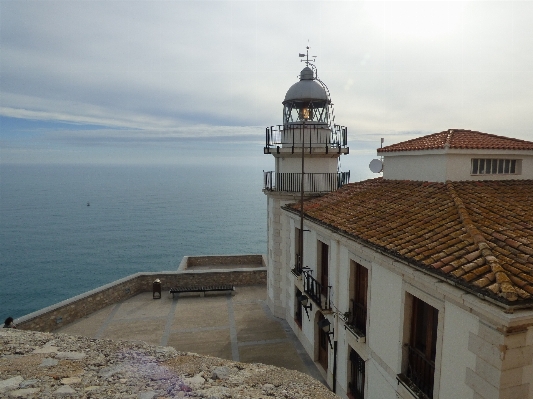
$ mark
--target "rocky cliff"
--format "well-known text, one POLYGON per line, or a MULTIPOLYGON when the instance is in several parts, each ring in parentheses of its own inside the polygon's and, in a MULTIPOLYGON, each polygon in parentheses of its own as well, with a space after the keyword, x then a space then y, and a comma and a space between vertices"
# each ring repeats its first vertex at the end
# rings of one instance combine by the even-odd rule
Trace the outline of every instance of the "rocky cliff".
POLYGON ((316 380, 299 372, 261 364, 239 363, 190 353, 178 352, 173 348, 154 346, 139 342, 99 340, 69 335, 5 329, 0 329, 0 397, 12 398, 137 398, 141 399, 170 398, 186 398, 190 397, 212 399, 235 398, 245 399, 274 398, 301 399, 333 399, 338 397, 316 380))

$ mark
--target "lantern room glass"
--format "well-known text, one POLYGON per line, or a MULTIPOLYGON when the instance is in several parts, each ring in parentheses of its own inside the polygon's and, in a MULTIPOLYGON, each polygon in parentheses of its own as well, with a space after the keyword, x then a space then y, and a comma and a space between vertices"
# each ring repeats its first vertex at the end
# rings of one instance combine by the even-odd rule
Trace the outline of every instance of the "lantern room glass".
POLYGON ((292 123, 296 123, 304 121, 308 122, 329 124, 328 104, 324 101, 313 101, 309 102, 299 101, 291 101, 284 104, 284 124, 292 123))

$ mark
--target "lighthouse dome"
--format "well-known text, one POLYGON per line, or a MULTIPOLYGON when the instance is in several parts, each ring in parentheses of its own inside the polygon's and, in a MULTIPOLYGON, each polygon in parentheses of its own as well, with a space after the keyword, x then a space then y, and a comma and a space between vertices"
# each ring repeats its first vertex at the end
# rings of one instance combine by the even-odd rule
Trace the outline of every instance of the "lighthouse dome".
POLYGON ((292 85, 287 92, 283 103, 290 101, 300 101, 304 100, 309 101, 324 101, 328 102, 328 97, 324 87, 315 80, 312 68, 306 67, 300 72, 300 81, 292 85))

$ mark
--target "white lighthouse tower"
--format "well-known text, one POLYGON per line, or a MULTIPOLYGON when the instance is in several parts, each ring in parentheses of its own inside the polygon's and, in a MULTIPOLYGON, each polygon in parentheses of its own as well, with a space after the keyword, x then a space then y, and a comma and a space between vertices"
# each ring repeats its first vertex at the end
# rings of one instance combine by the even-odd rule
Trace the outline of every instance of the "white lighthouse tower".
POLYGON ((348 154, 347 137, 347 128, 334 124, 332 103, 327 87, 317 76, 316 68, 309 58, 307 46, 307 54, 300 54, 306 65, 300 73, 300 80, 289 88, 283 102, 283 124, 267 127, 264 154, 273 154, 275 161, 275 171, 264 172, 264 192, 267 196, 267 236, 268 304, 274 315, 284 318, 288 293, 285 287, 289 287, 288 274, 300 275, 305 262, 303 258, 304 231, 302 218, 299 226, 283 231, 292 231, 290 238, 282 235, 282 223, 281 206, 336 190, 349 181, 349 172, 339 172, 339 158, 341 154, 348 154), (283 245, 293 240, 295 244, 293 253, 289 252, 290 245, 283 245))

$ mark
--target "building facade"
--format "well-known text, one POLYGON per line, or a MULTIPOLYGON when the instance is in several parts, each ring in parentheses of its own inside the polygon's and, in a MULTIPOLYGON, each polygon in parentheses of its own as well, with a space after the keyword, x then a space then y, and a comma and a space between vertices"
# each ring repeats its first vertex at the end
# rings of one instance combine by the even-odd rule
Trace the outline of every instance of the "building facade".
POLYGON ((316 361, 332 389, 343 398, 390 398, 533 399, 533 143, 489 134, 459 129, 450 130, 378 149, 378 154, 383 156, 383 177, 346 185, 330 193, 305 200, 303 208, 303 229, 301 203, 282 205, 279 221, 279 260, 268 265, 268 273, 280 276, 279 289, 269 304, 287 320, 307 351, 316 361), (304 260, 300 269, 295 268, 301 252, 304 260))

